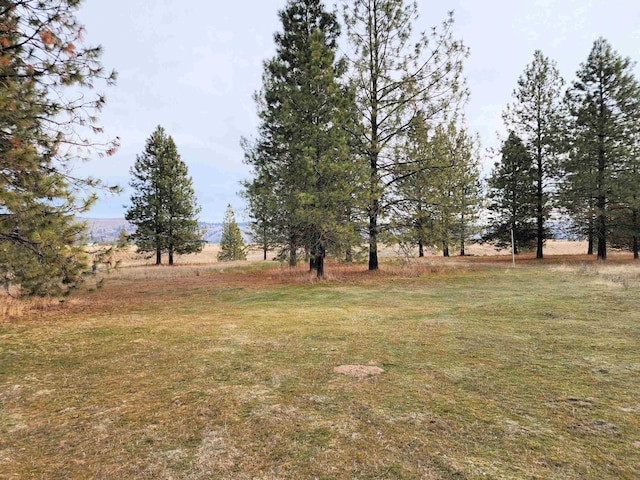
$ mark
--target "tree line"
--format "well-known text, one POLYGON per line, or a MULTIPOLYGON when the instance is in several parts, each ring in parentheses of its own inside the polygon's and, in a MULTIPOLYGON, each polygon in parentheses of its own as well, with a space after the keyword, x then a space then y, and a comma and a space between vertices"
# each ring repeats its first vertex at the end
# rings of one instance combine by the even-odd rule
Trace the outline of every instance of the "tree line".
POLYGON ((486 197, 480 181, 479 141, 465 126, 463 110, 469 95, 462 72, 468 48, 453 36, 453 14, 427 34, 412 31, 418 16, 416 4, 395 0, 355 0, 343 3, 342 15, 328 11, 320 0, 290 0, 279 14, 283 29, 275 34, 276 55, 264 63, 263 86, 255 97, 261 124, 255 138, 243 140, 246 163, 252 167, 252 178, 243 184, 256 236, 265 251, 279 245, 293 267, 304 252, 311 269, 323 276, 323 258, 329 253, 349 261, 363 237, 368 239, 369 270, 379 269, 378 246, 381 241, 416 247, 422 256, 425 246, 438 246, 447 257, 451 246, 458 246, 462 255, 469 241, 489 242, 499 247, 510 246, 513 231, 516 252, 534 248, 538 258, 543 258, 545 241, 551 238, 549 219, 554 212, 569 221, 573 234, 589 239, 589 251, 605 261, 608 245, 632 249, 638 259, 638 145, 640 89, 632 71, 633 63, 615 52, 605 39, 599 39, 567 89, 555 63, 538 50, 520 78, 503 116, 508 133, 486 185, 486 197), (346 45, 337 45, 341 30, 346 30, 346 45), (479 217, 484 211, 486 227, 480 232, 479 217))
MULTIPOLYGON (((325 256, 330 253, 350 261, 364 234, 368 240, 369 270, 379 269, 378 244, 391 234, 424 244, 437 240, 447 252, 454 223, 471 225, 473 205, 478 203, 477 181, 478 159, 475 138, 466 131, 461 113, 468 94, 462 75, 462 63, 469 50, 452 36, 452 16, 429 35, 412 33, 412 23, 417 17, 417 5, 395 0, 345 2, 341 23, 336 12, 328 12, 320 0, 291 0, 279 14, 283 29, 275 34, 276 56, 264 62, 263 87, 256 95, 260 125, 256 139, 243 141, 246 163, 252 167, 254 177, 243 185, 257 238, 265 250, 274 245, 283 246, 291 266, 296 266, 300 251, 308 255, 310 268, 323 276, 325 256), (338 56, 341 29, 345 29, 350 55, 338 56)), ((467 229, 461 226, 457 232, 464 236, 467 229)))
MULTIPOLYGON (((589 240, 589 251, 605 261, 609 247, 631 248, 638 259, 640 227, 639 200, 640 91, 631 60, 620 56, 605 39, 598 39, 570 85, 566 86, 554 62, 538 51, 520 78, 503 118, 508 133, 484 190, 480 177, 480 146, 477 136, 466 127, 464 109, 470 95, 462 71, 469 49, 454 36, 453 13, 425 34, 414 30, 418 17, 417 4, 398 0, 344 0, 341 12, 328 10, 320 0, 289 0, 279 15, 282 27, 274 36, 276 55, 264 62, 262 89, 255 95, 260 123, 255 137, 242 139, 245 159, 253 174, 243 185, 256 241, 265 253, 276 246, 292 266, 307 258, 311 269, 322 277, 327 254, 349 262, 358 256, 364 239, 369 270, 379 269, 378 245, 396 242, 424 254, 425 247, 436 246, 447 256, 454 247, 464 256, 467 243, 479 240, 505 246, 513 232, 518 250, 534 248, 541 259, 552 213, 560 212, 569 219, 573 232, 589 240)), ((43 295, 69 290, 80 281, 88 263, 79 242, 85 228, 76 218, 91 209, 97 189, 119 190, 94 178, 78 178, 71 167, 92 155, 113 155, 119 140, 101 142, 97 116, 106 99, 96 89, 114 84, 115 73, 102 68, 100 48, 86 45, 75 13, 81 3, 76 0, 26 0, 0 2, 0 276, 7 291, 18 285, 22 294, 43 295)), ((159 126, 130 170, 133 192, 126 216, 137 227, 132 237, 139 249, 154 254, 158 264, 166 253, 171 264, 176 254, 198 251, 202 246, 197 225, 198 206, 190 177, 172 138, 159 126)), ((229 250, 244 255, 232 212, 227 211, 229 250)))
POLYGON ((513 229, 517 248, 529 248, 535 244, 538 258, 542 258, 544 242, 550 237, 548 221, 552 212, 560 212, 567 217, 574 234, 588 240, 588 255, 597 252, 597 259, 606 260, 609 246, 633 250, 635 260, 639 258, 640 224, 638 214, 640 186, 638 171, 640 136, 640 85, 634 76, 632 61, 619 55, 605 39, 599 38, 594 43, 591 51, 576 73, 576 79, 566 88, 555 63, 538 50, 518 82, 512 102, 503 114, 509 135, 502 145, 500 162, 496 164, 488 180, 490 226, 483 239, 505 245, 508 241, 509 229, 513 229))

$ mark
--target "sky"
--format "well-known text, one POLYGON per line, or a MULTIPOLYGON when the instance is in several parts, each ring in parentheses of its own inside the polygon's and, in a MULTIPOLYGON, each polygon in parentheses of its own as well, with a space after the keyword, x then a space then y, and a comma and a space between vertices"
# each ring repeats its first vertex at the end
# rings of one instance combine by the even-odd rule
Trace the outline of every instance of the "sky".
MULTIPOLYGON (((242 137, 255 138, 259 126, 253 96, 261 87, 263 62, 276 53, 272 35, 281 28, 277 13, 286 6, 286 0, 236 0, 231 2, 216 0, 84 0, 77 16, 86 28, 85 40, 88 45, 102 45, 102 65, 118 72, 117 86, 105 88, 107 103, 98 120, 109 138, 119 137, 121 145, 114 157, 93 159, 77 167, 80 172, 123 187, 121 196, 103 195, 87 216, 95 218, 123 218, 131 193, 129 186, 130 170, 152 132, 160 124, 173 137, 182 159, 187 164, 201 212, 200 221, 221 222, 227 205, 231 204, 239 221, 248 220, 244 202, 239 195, 242 180, 250 178, 250 168, 243 163, 242 137)), ((413 24, 416 31, 427 31, 444 21, 448 11, 455 11, 454 36, 462 40, 472 53, 465 63, 465 75, 471 95, 466 111, 468 129, 479 134, 482 146, 484 174, 489 173, 494 160, 487 151, 498 146, 504 133, 501 114, 510 101, 517 82, 537 50, 556 62, 561 75, 570 83, 579 67, 586 59, 595 39, 605 37, 618 53, 640 62, 640 0, 418 0, 419 19, 413 24)), ((324 3, 331 9, 336 1, 330 0, 324 3)), ((635 65, 636 78, 640 79, 640 68, 635 65)))

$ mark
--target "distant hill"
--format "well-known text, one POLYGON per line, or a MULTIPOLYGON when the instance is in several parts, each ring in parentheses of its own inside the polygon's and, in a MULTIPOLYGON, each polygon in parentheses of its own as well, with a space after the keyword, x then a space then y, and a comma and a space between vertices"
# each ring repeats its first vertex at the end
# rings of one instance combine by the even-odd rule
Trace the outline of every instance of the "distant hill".
MULTIPOLYGON (((79 219, 88 223, 88 241, 94 243, 114 243, 121 229, 124 228, 127 233, 132 233, 136 228, 124 219, 105 219, 83 218, 79 219)), ((203 238, 208 243, 216 244, 220 242, 223 228, 222 223, 212 223, 200 222, 199 225, 205 232, 203 238)), ((239 227, 242 233, 243 239, 245 243, 251 243, 251 237, 249 225, 246 223, 238 223, 239 227)))

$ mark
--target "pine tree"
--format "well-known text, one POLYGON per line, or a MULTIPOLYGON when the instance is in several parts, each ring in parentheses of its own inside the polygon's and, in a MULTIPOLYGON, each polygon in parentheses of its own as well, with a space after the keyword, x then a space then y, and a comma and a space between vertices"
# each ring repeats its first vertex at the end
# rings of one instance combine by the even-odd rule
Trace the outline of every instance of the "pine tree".
POLYGON ((508 129, 515 132, 520 138, 527 149, 534 166, 536 189, 536 223, 537 259, 543 258, 543 247, 549 233, 546 223, 554 204, 554 191, 558 176, 558 156, 562 131, 562 91, 564 83, 554 62, 545 57, 541 51, 536 51, 532 63, 526 67, 524 74, 518 79, 518 87, 514 92, 514 103, 507 108, 504 117, 508 129))
POLYGON ((459 248, 460 256, 466 256, 466 247, 479 232, 479 211, 482 201, 482 190, 480 178, 479 139, 473 137, 463 128, 454 129, 451 124, 449 133, 450 149, 454 162, 450 175, 452 187, 453 202, 452 237, 453 241, 459 248))
POLYGON ((119 231, 116 241, 116 247, 119 249, 123 249, 129 246, 130 243, 129 236, 126 231, 126 230, 123 226, 119 231))
POLYGON ((428 122, 443 122, 443 113, 457 107, 467 96, 461 76, 463 59, 469 52, 461 42, 453 39, 451 33, 453 21, 452 14, 443 24, 440 32, 433 28, 431 37, 422 33, 415 42, 412 33, 412 24, 417 18, 417 6, 415 2, 405 5, 404 0, 355 0, 345 4, 345 21, 353 55, 350 59, 352 82, 356 89, 356 103, 360 119, 359 128, 353 133, 357 153, 367 161, 366 173, 367 183, 363 190, 367 195, 365 209, 368 218, 369 256, 369 270, 378 270, 378 238, 382 230, 381 219, 389 214, 389 201, 397 167, 394 161, 393 151, 416 115, 422 115, 428 122))
MULTIPOLYGON (((251 182, 244 182, 242 195, 248 202, 248 208, 252 219, 250 223, 253 241, 262 248, 263 256, 263 260, 267 260, 268 251, 279 244, 279 234, 277 226, 277 211, 276 209, 277 201, 268 185, 264 183, 261 178, 256 178, 251 182)), ((243 147, 247 155, 254 151, 254 147, 248 145, 243 140, 243 147)))
POLYGON ((197 216, 200 210, 196 200, 186 164, 182 161, 172 138, 166 134, 163 128, 158 126, 146 142, 145 151, 136 157, 136 161, 130 172, 132 177, 130 184, 134 191, 131 197, 131 204, 124 217, 137 228, 131 237, 140 252, 155 252, 157 265, 161 264, 163 251, 168 254, 170 266, 174 264, 174 254, 198 253, 202 250, 202 236, 198 226, 197 216))
POLYGON ((230 204, 228 205, 223 222, 223 228, 220 246, 220 250, 217 256, 218 261, 225 261, 246 260, 246 251, 240 229, 235 219, 234 212, 230 204))
POLYGON ((441 163, 431 138, 429 126, 422 115, 417 115, 411 122, 405 136, 405 144, 397 150, 398 160, 394 176, 397 180, 395 186, 396 202, 393 206, 393 216, 389 230, 392 236, 391 241, 396 241, 402 244, 417 245, 419 258, 424 257, 425 248, 434 242, 433 233, 434 220, 433 203, 433 176, 437 170, 449 167, 441 163))
MULTIPOLYGON (((567 93, 566 98, 570 119, 570 145, 568 158, 564 165, 565 173, 564 184, 565 196, 569 199, 570 211, 581 213, 579 220, 590 222, 597 245, 597 258, 606 261, 608 241, 619 226, 611 222, 615 212, 632 204, 633 192, 630 188, 635 169, 634 148, 637 137, 633 133, 637 127, 640 108, 640 87, 633 75, 631 60, 620 56, 605 39, 601 38, 595 41, 587 60, 577 72, 577 78, 567 93)), ((633 215, 633 207, 629 210, 633 215)))
POLYGON ((628 134, 626 137, 629 141, 624 170, 621 174, 622 194, 620 209, 614 213, 614 223, 617 227, 613 234, 613 245, 625 249, 632 250, 635 260, 640 260, 640 118, 637 117, 630 122, 628 134))
POLYGON ((444 256, 449 257, 451 246, 458 245, 463 256, 465 252, 465 245, 471 234, 478 210, 480 197, 479 186, 479 164, 475 141, 463 128, 459 128, 452 122, 447 125, 437 127, 431 140, 439 167, 433 171, 430 180, 432 211, 433 221, 432 226, 433 230, 432 237, 435 244, 440 245, 444 256))
POLYGON ((17 287, 22 295, 46 295, 66 291, 80 280, 86 266, 86 257, 77 245, 86 227, 75 219, 76 215, 86 212, 95 200, 95 194, 80 202, 73 195, 73 191, 91 192, 102 184, 94 179, 73 177, 69 173, 73 165, 94 152, 114 153, 116 142, 100 145, 93 139, 100 130, 96 123, 95 113, 104 105, 104 96, 90 96, 86 90, 101 83, 112 84, 115 74, 105 74, 100 64, 100 49, 82 45, 82 28, 74 15, 80 3, 74 0, 48 1, 25 0, 20 2, 5 1, 0 4, 0 23, 2 30, 0 45, 0 274, 6 288, 17 287))
POLYGON ((460 246, 461 255, 465 255, 465 245, 473 233, 480 199, 479 166, 476 142, 464 128, 457 127, 452 121, 447 126, 438 125, 431 134, 423 116, 417 116, 407 132, 407 138, 395 173, 396 179, 394 194, 396 200, 394 218, 394 227, 400 230, 400 240, 412 239, 417 244, 420 257, 424 256, 424 246, 428 244, 441 246, 445 256, 449 256, 450 247, 456 244, 460 246))
POLYGON ((536 170, 525 146, 520 138, 514 132, 510 132, 508 138, 503 143, 501 150, 501 159, 494 167, 488 180, 488 198, 489 224, 487 230, 483 236, 483 241, 493 243, 499 248, 511 248, 511 231, 513 230, 515 253, 519 253, 524 249, 530 249, 537 246, 537 230, 536 211, 537 179, 536 170))
POLYGON ((258 99, 261 127, 258 142, 250 146, 245 142, 246 162, 253 167, 254 180, 244 185, 253 217, 263 230, 267 227, 289 251, 290 266, 297 263, 297 250, 302 247, 311 254, 310 265, 321 277, 324 272, 324 258, 328 250, 342 244, 354 234, 352 226, 344 220, 352 200, 353 182, 357 182, 358 172, 349 153, 346 126, 350 120, 352 95, 339 81, 345 70, 345 63, 335 58, 340 29, 335 14, 326 12, 320 0, 291 0, 280 14, 283 30, 275 35, 277 50, 275 57, 265 63, 264 86, 258 99))

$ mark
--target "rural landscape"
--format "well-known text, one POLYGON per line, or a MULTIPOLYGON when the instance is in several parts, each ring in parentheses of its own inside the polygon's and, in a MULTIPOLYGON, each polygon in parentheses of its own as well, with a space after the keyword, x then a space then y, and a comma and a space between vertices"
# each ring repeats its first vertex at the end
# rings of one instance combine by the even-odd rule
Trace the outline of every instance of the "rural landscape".
POLYGON ((122 139, 106 136, 99 117, 107 101, 101 89, 117 88, 117 72, 102 66, 102 48, 86 42, 79 0, 0 1, 0 480, 19 479, 575 479, 639 479, 640 475, 640 88, 635 61, 619 53, 608 39, 596 35, 573 77, 564 78, 557 63, 537 48, 516 82, 501 115, 504 129, 497 148, 485 148, 465 115, 472 93, 464 73, 471 50, 457 35, 454 11, 425 25, 418 13, 420 2, 397 0, 343 0, 335 7, 320 0, 282 0, 271 56, 261 60, 261 86, 253 95, 256 117, 251 134, 236 136, 246 176, 237 186, 242 212, 225 198, 222 224, 203 220, 200 199, 223 201, 196 186, 189 169, 203 167, 183 145, 205 145, 195 135, 173 134, 176 123, 139 132, 138 153, 129 158, 126 188, 78 166, 94 162, 115 162, 122 139), (92 210, 106 195, 123 199, 113 218, 92 218, 92 210))

